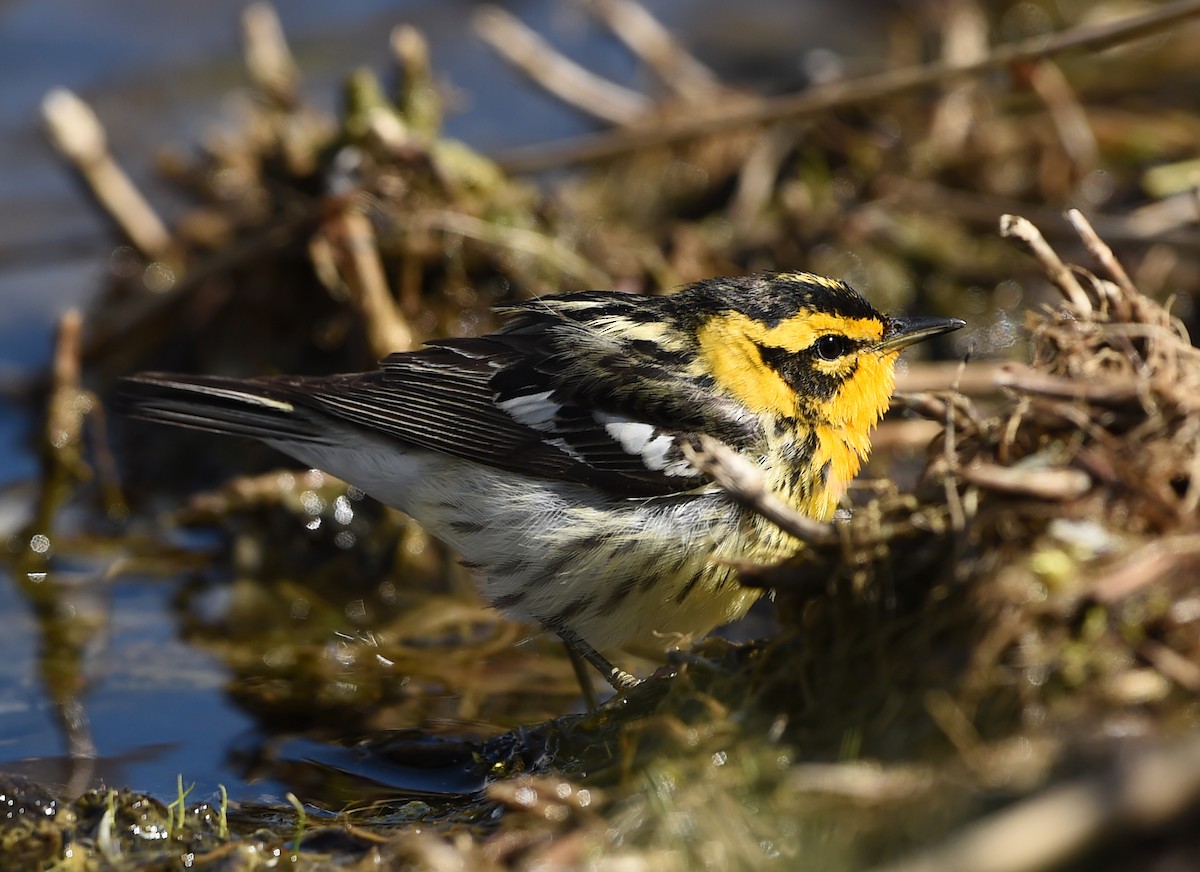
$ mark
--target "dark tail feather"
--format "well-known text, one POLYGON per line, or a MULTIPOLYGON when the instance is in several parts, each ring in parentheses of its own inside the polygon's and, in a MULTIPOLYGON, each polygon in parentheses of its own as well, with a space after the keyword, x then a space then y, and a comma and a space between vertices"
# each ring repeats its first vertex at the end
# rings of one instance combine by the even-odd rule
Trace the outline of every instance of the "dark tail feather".
POLYGON ((294 403, 285 391, 265 380, 250 380, 211 376, 195 376, 166 373, 146 373, 120 380, 116 407, 132 417, 217 433, 250 437, 262 440, 284 440, 314 442, 326 442, 317 414, 294 403))

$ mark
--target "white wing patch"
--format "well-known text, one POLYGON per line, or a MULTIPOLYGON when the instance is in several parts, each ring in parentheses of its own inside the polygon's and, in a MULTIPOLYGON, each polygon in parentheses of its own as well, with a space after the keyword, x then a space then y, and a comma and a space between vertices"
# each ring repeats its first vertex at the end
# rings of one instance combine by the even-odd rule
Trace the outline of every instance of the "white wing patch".
POLYGON ((552 390, 539 393, 518 396, 496 403, 499 407, 520 423, 539 431, 547 432, 554 430, 554 421, 563 407, 550 399, 552 390))
POLYGON ((687 461, 671 454, 676 447, 674 436, 668 433, 660 433, 652 425, 597 411, 594 415, 598 422, 603 425, 607 433, 629 454, 640 457, 647 469, 661 472, 669 476, 695 476, 695 471, 687 461))
MULTIPOLYGON (((604 458, 612 450, 601 447, 598 457, 589 456, 594 446, 595 433, 589 436, 590 426, 578 427, 589 422, 585 412, 579 422, 580 411, 572 407, 567 409, 567 420, 563 420, 564 405, 551 399, 553 391, 549 390, 496 401, 496 405, 518 422, 543 434, 546 443, 558 449, 577 462, 603 469, 613 461, 604 458), (573 436, 582 440, 578 446, 572 444, 573 436)), ((591 420, 630 457, 639 459, 646 470, 677 478, 694 478, 699 474, 682 456, 673 433, 661 431, 651 424, 604 412, 592 412, 591 420)))

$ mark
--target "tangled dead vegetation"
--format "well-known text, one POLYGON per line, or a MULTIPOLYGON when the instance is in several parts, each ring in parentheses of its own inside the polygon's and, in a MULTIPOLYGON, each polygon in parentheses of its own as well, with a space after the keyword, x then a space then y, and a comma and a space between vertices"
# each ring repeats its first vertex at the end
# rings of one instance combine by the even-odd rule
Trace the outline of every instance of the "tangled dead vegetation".
MULTIPOLYGON (((811 593, 807 581, 852 576, 854 589, 881 594, 880 575, 924 575, 919 544, 950 543, 959 563, 947 579, 992 579, 983 594, 1004 599, 1021 575, 1017 604, 1056 614, 1068 636, 1082 628, 1074 623, 1091 605, 1117 612, 1094 620, 1122 622, 1135 641, 1119 660, 1123 667, 1146 666, 1160 674, 1163 698, 1175 690, 1200 691, 1200 653, 1192 625, 1200 594, 1193 579, 1200 556, 1200 353, 1169 309, 1141 294, 1083 216, 1075 211, 1069 217, 1106 275, 1064 264, 1029 220, 1005 215, 1000 231, 1035 254, 1063 301, 1027 314, 1031 362, 1005 365, 993 376, 1002 401, 976 400, 954 392, 903 395, 899 402, 945 425, 933 444, 924 476, 925 500, 888 493, 871 500, 846 524, 817 525, 806 519, 790 518, 723 456, 718 471, 736 494, 814 546, 791 565, 747 568, 748 581, 811 593)), ((1078 683, 1080 663, 1027 663, 1078 683)), ((935 548, 932 561, 947 556, 935 548)))
POLYGON ((991 792, 1015 799, 1012 807, 973 822, 889 869, 1041 869, 1095 853, 1116 836, 1125 862, 1138 863, 1138 845, 1152 833, 1189 845, 1187 823, 1200 800, 1194 733, 1200 718, 1200 525, 1196 510, 1200 448, 1200 355, 1168 308, 1141 294, 1080 213, 1069 216, 1100 272, 1064 264, 1031 222, 1007 215, 1000 231, 1033 253, 1062 300, 1029 314, 1030 363, 1006 365, 993 376, 1001 396, 976 400, 955 392, 907 395, 903 404, 942 423, 916 496, 889 489, 864 502, 849 520, 823 526, 792 517, 757 486, 753 472, 711 444, 696 456, 729 491, 811 544, 806 553, 782 566, 742 568, 745 582, 775 588, 786 631, 748 661, 743 651, 738 682, 706 685, 732 709, 766 716, 809 760, 844 757, 849 735, 856 755, 882 762, 888 777, 905 774, 905 803, 919 796, 928 813, 903 815, 902 833, 879 821, 858 844, 868 858, 904 855, 912 836, 952 803, 970 809, 991 792))

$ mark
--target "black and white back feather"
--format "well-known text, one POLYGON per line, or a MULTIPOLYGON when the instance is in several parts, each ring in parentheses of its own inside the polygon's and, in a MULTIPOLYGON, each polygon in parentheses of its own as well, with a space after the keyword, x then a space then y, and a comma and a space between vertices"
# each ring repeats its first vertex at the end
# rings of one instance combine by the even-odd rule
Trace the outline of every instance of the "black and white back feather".
POLYGON ((685 492, 707 482, 683 457, 680 446, 692 433, 710 433, 736 446, 749 447, 761 436, 758 421, 736 402, 717 400, 707 385, 636 333, 666 312, 655 312, 654 300, 587 291, 508 307, 509 321, 498 331, 483 337, 439 340, 420 350, 390 355, 374 372, 319 377, 281 376, 248 379, 151 373, 124 379, 120 397, 128 412, 140 418, 263 440, 283 448, 288 443, 329 443, 347 424, 406 447, 441 453, 534 478, 585 484, 616 496, 640 497, 685 492))

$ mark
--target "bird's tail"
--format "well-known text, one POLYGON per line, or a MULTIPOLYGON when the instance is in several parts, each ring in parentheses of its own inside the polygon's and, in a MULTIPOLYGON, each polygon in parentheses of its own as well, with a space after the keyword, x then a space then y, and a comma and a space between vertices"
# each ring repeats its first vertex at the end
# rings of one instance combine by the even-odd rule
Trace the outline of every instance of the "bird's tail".
POLYGON ((117 408, 132 417, 205 431, 268 440, 300 441, 318 443, 329 441, 320 426, 319 413, 294 402, 294 392, 270 379, 243 379, 214 376, 195 376, 170 373, 145 373, 120 380, 117 396, 117 408))

